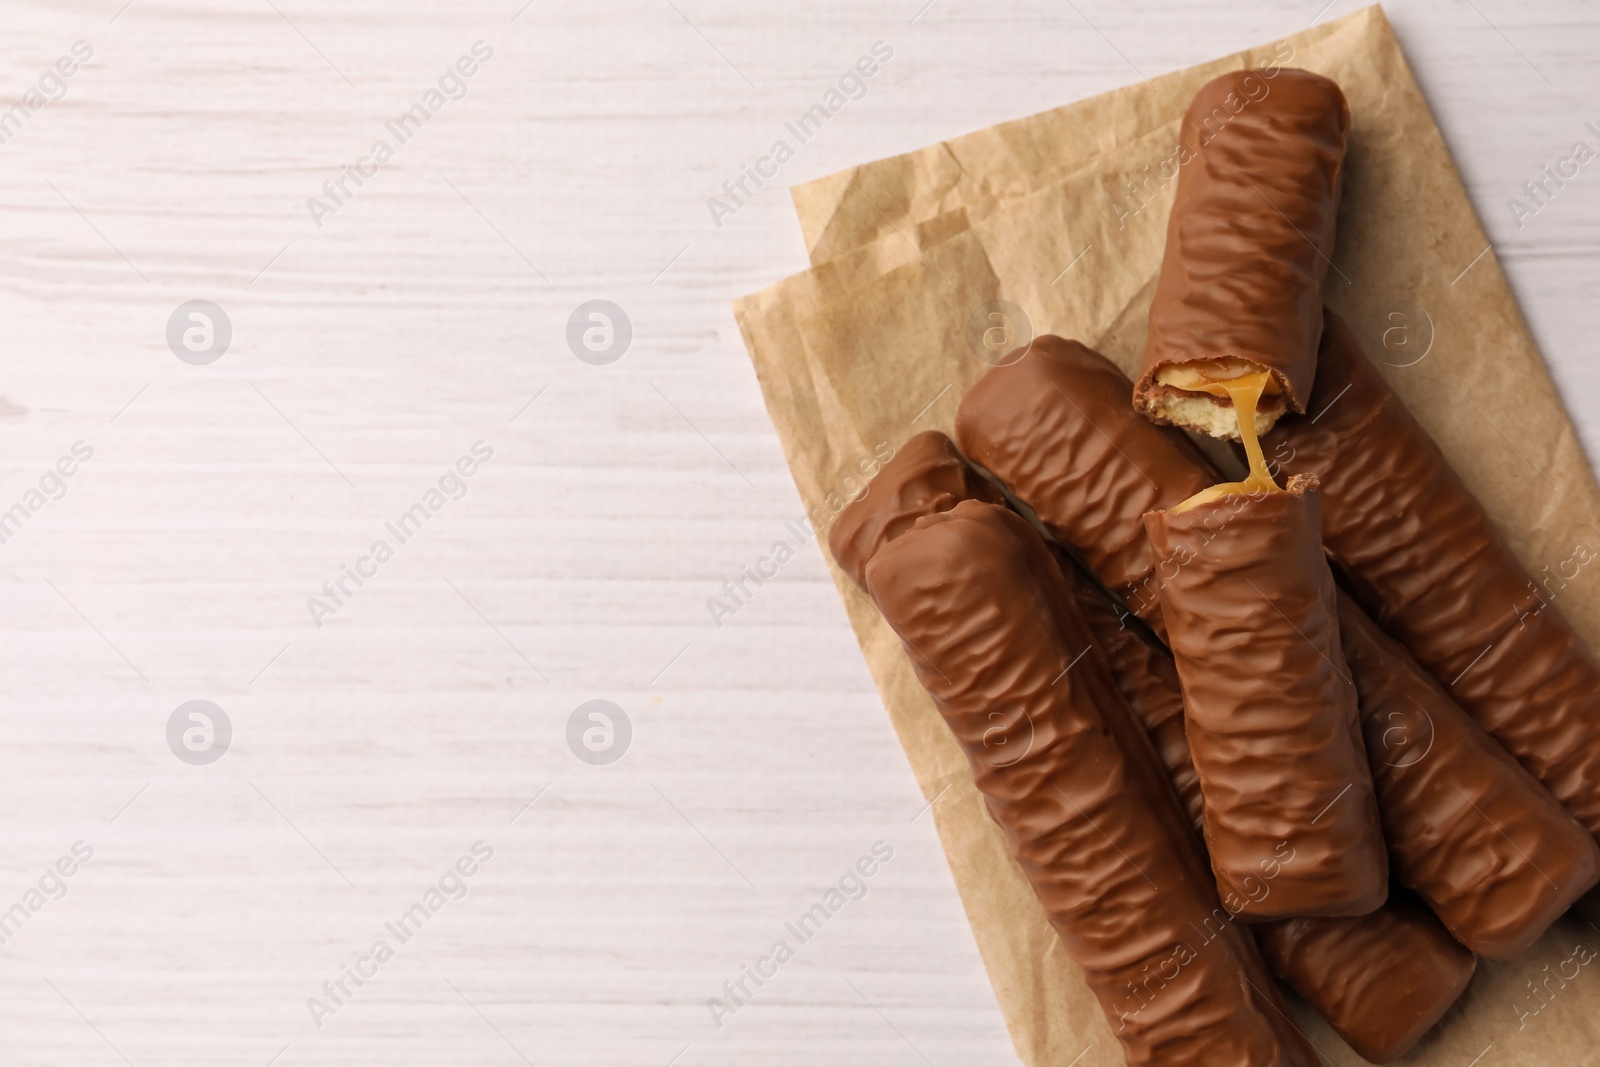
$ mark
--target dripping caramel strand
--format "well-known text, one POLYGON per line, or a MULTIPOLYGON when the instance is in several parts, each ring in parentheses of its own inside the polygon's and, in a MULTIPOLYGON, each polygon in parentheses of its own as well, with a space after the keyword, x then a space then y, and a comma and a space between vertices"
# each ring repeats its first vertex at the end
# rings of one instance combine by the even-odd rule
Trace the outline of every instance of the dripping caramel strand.
POLYGON ((1256 430, 1255 419, 1257 406, 1271 379, 1270 372, 1260 371, 1224 381, 1197 383, 1192 389, 1218 395, 1226 394, 1232 401, 1241 440, 1244 446, 1249 464, 1249 473, 1243 481, 1222 483, 1203 490, 1173 507, 1170 512, 1178 514, 1228 495, 1282 491, 1268 469, 1256 430))

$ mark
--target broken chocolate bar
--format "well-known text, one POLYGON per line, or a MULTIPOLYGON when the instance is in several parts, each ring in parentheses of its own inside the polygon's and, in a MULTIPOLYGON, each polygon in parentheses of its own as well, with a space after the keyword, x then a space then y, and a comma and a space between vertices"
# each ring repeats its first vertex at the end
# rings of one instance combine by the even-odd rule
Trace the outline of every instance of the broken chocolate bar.
POLYGON ((1199 89, 1180 130, 1177 191, 1169 220, 1165 252, 1149 314, 1147 342, 1134 399, 1136 407, 1158 421, 1174 423, 1221 438, 1238 434, 1228 382, 1261 371, 1270 377, 1254 428, 1264 432, 1283 411, 1304 411, 1312 391, 1321 321, 1321 290, 1331 262, 1350 121, 1348 105, 1335 82, 1304 70, 1282 69, 1273 74, 1245 69, 1222 75, 1199 89))
POLYGON ((1183 688, 1190 745, 1205 802, 1205 839, 1223 896, 1243 896, 1246 919, 1364 915, 1382 904, 1388 889, 1388 862, 1358 715, 1356 690, 1346 668, 1339 632, 1334 583, 1321 551, 1314 479, 1295 479, 1286 489, 1224 495, 1189 508, 1151 511, 1143 519, 1156 557, 1186 559, 1161 586, 1162 615, 1183 688))
MULTIPOLYGON (((1390 903, 1369 915, 1351 919, 1317 918, 1258 924, 1251 928, 1270 970, 1293 986, 1357 1050, 1373 1062, 1387 1062, 1408 1050, 1455 1002, 1476 966, 1474 957, 1448 934, 1431 912, 1391 893, 1390 903)), ((1120 689, 1150 739, 1197 835, 1203 823, 1202 801, 1184 727, 1182 694, 1172 657, 1095 582, 1081 573, 1079 564, 1058 551, 1062 575, 1120 689)), ((840 564, 864 589, 865 564, 889 541, 910 529, 918 518, 951 509, 965 499, 988 500, 997 493, 942 433, 929 430, 910 439, 880 471, 873 484, 841 513, 830 535, 830 547, 840 564)), ((1405 737, 1384 736, 1385 748, 1404 749, 1405 737)), ((1405 725, 1390 721, 1389 730, 1405 734, 1405 725)))
POLYGON ((1322 406, 1306 417, 1285 420, 1266 442, 1285 470, 1316 473, 1323 483, 1323 540, 1330 554, 1348 571, 1380 621, 1448 688, 1452 696, 1595 834, 1600 834, 1600 662, 1515 556, 1488 515, 1364 354, 1351 330, 1330 311, 1325 331, 1316 388, 1322 406))
MULTIPOLYGON (((1388 640, 1376 631, 1344 626, 1341 633, 1366 728, 1381 740, 1368 751, 1395 878, 1421 896, 1459 940, 1482 955, 1504 958, 1539 937, 1551 920, 1594 883, 1599 857, 1573 820, 1400 649, 1389 642, 1373 656, 1367 649, 1388 640), (1434 737, 1433 750, 1424 758, 1400 754, 1393 705, 1375 701, 1374 694, 1394 690, 1390 677, 1408 679, 1407 693, 1418 703, 1411 738, 1434 737), (1511 828, 1506 836, 1489 832, 1496 824, 1511 828), (1395 675, 1374 675, 1376 662, 1395 675)), ((967 393, 956 418, 963 449, 1032 508, 1054 536, 1075 549, 1097 575, 1155 627, 1160 628, 1159 589, 1188 560, 1183 556, 1160 557, 1140 535, 1142 513, 1186 500, 1216 480, 1216 472, 1183 435, 1151 424, 1130 410, 1131 384, 1111 362, 1081 344, 1047 336, 1034 341, 1030 357, 989 372, 967 393)))

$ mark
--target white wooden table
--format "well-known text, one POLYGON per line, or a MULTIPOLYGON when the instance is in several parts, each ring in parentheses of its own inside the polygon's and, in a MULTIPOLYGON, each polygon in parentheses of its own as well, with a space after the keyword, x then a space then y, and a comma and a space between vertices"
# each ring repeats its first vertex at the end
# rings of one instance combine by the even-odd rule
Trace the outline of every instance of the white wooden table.
MULTIPOLYGON (((1 16, 4 106, 39 92, 0 132, 0 261, 6 340, 0 398, 0 577, 9 603, 0 660, 8 773, 0 777, 0 910, 0 1046, 0 1064, 182 1064, 983 1065, 1015 1062, 928 818, 864 669, 813 541, 719 628, 705 602, 792 532, 801 511, 727 305, 805 264, 785 185, 1280 36, 1352 5, 1075 0, 755 4, 718 0, 388 2, 279 0, 10 0, 1 16), (895 54, 856 100, 720 229, 705 202, 879 39, 895 54), (632 321, 630 348, 609 366, 580 362, 565 341, 569 315, 591 299, 613 300, 632 321), (594 767, 568 748, 568 718, 593 698, 624 708, 633 736, 621 761, 594 767), (194 698, 222 707, 233 735, 220 761, 192 766, 168 747, 168 718, 194 698), (168 346, 168 317, 192 299, 223 308, 233 335, 221 359, 193 366, 168 346), (785 929, 880 840, 894 856, 804 945, 785 929), (797 950, 736 1013, 714 1021, 706 1005, 783 937, 797 950), (425 893, 480 841, 485 861, 428 911, 425 893), (441 84, 438 107, 404 144, 386 127, 441 84), (429 492, 478 441, 493 455, 429 506, 429 492), (385 926, 421 901, 425 918, 404 942, 385 926), (322 589, 357 564, 368 575, 335 598, 322 589), (385 526, 422 502, 403 542, 385 526), (446 74, 482 40, 471 77, 446 74), (383 539, 393 558, 360 562, 383 539)), ((1389 9, 1569 403, 1600 449, 1600 370, 1589 356, 1600 320, 1600 163, 1518 227, 1504 202, 1598 121, 1600 12, 1580 1, 1440 0, 1389 9)))

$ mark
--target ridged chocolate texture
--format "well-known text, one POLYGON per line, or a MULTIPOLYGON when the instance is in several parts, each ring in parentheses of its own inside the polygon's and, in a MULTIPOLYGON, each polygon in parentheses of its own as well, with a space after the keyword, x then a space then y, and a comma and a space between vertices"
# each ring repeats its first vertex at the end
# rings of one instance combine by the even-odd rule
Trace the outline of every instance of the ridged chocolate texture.
MULTIPOLYGON (((1356 1049, 1399 1056, 1439 1019, 1457 999, 1476 962, 1425 908, 1396 906, 1394 896, 1373 914, 1356 918, 1293 919, 1293 935, 1267 936, 1277 924, 1263 923, 1251 928, 1270 971, 1286 980, 1356 1049), (1382 999, 1350 994, 1372 989, 1391 973, 1403 977, 1382 999), (1329 937, 1355 939, 1342 950, 1329 937)), ((1202 833, 1203 806, 1185 732, 1181 687, 1170 654, 1140 628, 1100 585, 1080 574, 1078 563, 1056 554, 1073 599, 1107 661, 1117 685, 1149 737, 1196 834, 1202 833)), ((834 521, 863 532, 842 538, 857 565, 843 568, 857 574, 877 551, 923 516, 950 510, 963 499, 987 500, 994 491, 943 435, 931 430, 910 440, 876 475, 893 492, 868 490, 834 521), (952 477, 951 458, 965 469, 952 477)))
POLYGON ((877 552, 865 570, 869 592, 903 641, 918 676, 968 757, 975 781, 1069 955, 1078 962, 1116 1032, 1129 1065, 1312 1065, 1315 1056, 1289 1021, 1253 943, 1222 908, 1173 793, 1080 618, 1071 610, 1064 579, 1043 541, 1023 519, 998 506, 969 501, 928 518, 877 552))
POLYGON ((1303 411, 1311 395, 1321 328, 1321 289, 1333 254, 1342 169, 1349 133, 1349 109, 1338 85, 1307 71, 1284 69, 1271 79, 1252 69, 1226 73, 1199 89, 1180 133, 1180 166, 1163 261, 1149 313, 1147 343, 1134 400, 1144 410, 1160 367, 1230 356, 1242 358, 1272 372, 1291 411, 1303 411))
POLYGON ((1548 926, 1600 879, 1600 850, 1582 826, 1449 698, 1437 682, 1418 669, 1408 653, 1366 616, 1349 597, 1343 597, 1339 609, 1346 656, 1359 693, 1368 755, 1379 786, 1380 810, 1393 861, 1426 893, 1426 900, 1461 942, 1481 956, 1510 961, 1531 947, 1548 926))
POLYGON ((1600 664, 1554 604, 1550 604, 1429 436, 1401 404, 1345 324, 1329 312, 1316 387, 1323 406, 1310 418, 1287 420, 1267 439, 1268 454, 1279 455, 1286 470, 1317 473, 1324 485, 1324 545, 1352 575, 1382 623, 1448 688, 1452 695, 1594 834, 1600 834, 1600 664))
MULTIPOLYGON (((1141 617, 1158 626, 1160 581, 1179 561, 1158 558, 1142 533, 1142 512, 1174 505, 1218 477, 1183 434, 1152 425, 1130 409, 1131 383, 1109 361, 1081 345, 1053 338, 1035 340, 1031 356, 989 372, 972 388, 957 414, 961 447, 1036 511, 1057 538, 1075 547, 1106 585, 1124 591, 1141 617), (1074 398, 1051 412, 1040 410, 1043 395, 1074 398), (1115 554, 1089 550, 1091 536, 1122 547, 1115 554)), ((1460 708, 1433 689, 1436 702, 1424 705, 1437 733, 1456 740, 1452 764, 1428 764, 1405 776, 1380 745, 1368 751, 1395 878, 1421 895, 1462 942, 1498 953, 1496 945, 1536 940, 1574 886, 1523 867, 1517 850, 1540 856, 1572 839, 1572 819, 1550 805, 1548 796, 1496 744, 1463 739, 1473 724, 1460 708), (1454 805, 1433 810, 1441 795, 1417 783, 1448 770, 1464 782, 1496 783, 1497 818, 1525 828, 1514 840, 1482 838, 1455 840, 1473 826, 1453 816, 1454 805), (1454 867, 1425 859, 1454 856, 1454 867), (1493 897, 1494 911, 1474 902, 1493 897)), ((1341 635, 1359 693, 1374 659, 1359 654, 1366 646, 1362 629, 1344 628, 1341 635)), ((1391 666, 1416 694, 1428 692, 1427 676, 1410 655, 1389 645, 1391 666)), ((1361 702, 1363 719, 1379 719, 1380 736, 1393 725, 1370 700, 1361 702)), ((1381 680, 1368 693, 1395 683, 1381 680)))
POLYGON ((1182 688, 1170 653, 1140 632, 1144 627, 1123 615, 1118 605, 1101 588, 1063 566, 1076 604, 1104 655, 1119 687, 1149 737, 1195 831, 1203 834, 1203 801, 1185 727, 1182 688))
MULTIPOLYGON (((920 518, 950 510, 965 499, 1003 505, 1004 496, 972 467, 946 434, 926 430, 910 438, 876 474, 865 491, 835 517, 828 540, 835 562, 865 591, 865 567, 879 549, 910 529, 920 518)), ((1183 719, 1182 693, 1170 654, 1149 639, 1140 635, 1104 591, 1077 575, 1075 562, 1063 561, 1063 574, 1122 692, 1135 709, 1197 830, 1200 826, 1198 779, 1190 757, 1183 719)))
MULTIPOLYGON (((1404 889, 1393 889, 1383 907, 1365 915, 1352 917, 1302 917, 1255 924, 1250 928, 1270 970, 1311 1004, 1354 1050, 1373 1063, 1386 1063, 1406 1053, 1458 1000, 1476 967, 1476 956, 1455 940, 1431 911, 1417 905, 1404 889)), ((1197 832, 1203 826, 1203 803, 1184 731, 1181 688, 1170 655, 1123 625, 1107 593, 1079 579, 1073 593, 1133 710, 1148 732, 1197 832)))
POLYGON ((869 482, 866 491, 841 511, 830 527, 828 542, 834 559, 856 585, 865 589, 865 565, 880 547, 904 533, 921 517, 951 509, 961 500, 974 499, 997 504, 1005 502, 1002 494, 979 475, 942 432, 926 431, 909 438, 869 482))
POLYGON ((1387 905, 1371 915, 1352 918, 1299 918, 1254 927, 1256 936, 1274 973, 1298 991, 1313 990, 1325 1016, 1344 1040, 1367 1061, 1380 1064, 1390 1062, 1408 1051, 1459 997, 1476 969, 1475 957, 1450 937, 1428 912, 1401 890, 1392 894, 1387 905))
POLYGON ((1156 432, 1129 408, 1130 383, 1118 368, 1083 344, 1048 335, 1035 340, 1027 356, 988 373, 972 386, 959 405, 956 422, 959 446, 975 463, 995 474, 1035 511, 1052 535, 1077 549, 1098 577, 1161 634, 1158 573, 1165 574, 1171 561, 1154 561, 1140 518, 1144 512, 1173 505, 1219 480, 1201 453, 1181 434, 1156 432))
POLYGON ((1184 694, 1190 746, 1205 800, 1205 838, 1224 901, 1238 899, 1246 919, 1367 914, 1381 905, 1388 891, 1388 861, 1358 718, 1356 688, 1348 676, 1341 644, 1333 578, 1322 555, 1314 479, 1293 479, 1284 492, 1227 496, 1178 513, 1158 510, 1143 516, 1156 555, 1181 561, 1161 588, 1162 612, 1184 694))

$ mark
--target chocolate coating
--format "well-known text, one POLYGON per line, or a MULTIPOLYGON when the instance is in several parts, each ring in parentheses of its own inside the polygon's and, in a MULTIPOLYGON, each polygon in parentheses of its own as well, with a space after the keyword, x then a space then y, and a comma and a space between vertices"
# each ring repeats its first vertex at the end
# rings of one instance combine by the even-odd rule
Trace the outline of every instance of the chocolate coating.
MULTIPOLYGON (((1094 572, 1154 627, 1160 624, 1158 588, 1179 561, 1159 558, 1141 533, 1143 512, 1175 504, 1217 480, 1216 473, 1185 436, 1153 425, 1130 410, 1131 383, 1108 361, 1080 344, 1041 337, 1029 357, 991 371, 972 388, 957 414, 961 447, 1033 508, 1056 537, 1077 549, 1094 572), (1069 396, 1073 403, 1048 405, 1040 398, 1069 396), (1114 551, 1095 550, 1091 538, 1099 538, 1114 551)), ((1542 854, 1572 840, 1572 824, 1498 746, 1458 741, 1450 770, 1477 801, 1491 794, 1469 783, 1495 783, 1497 819, 1525 827, 1513 842, 1477 835, 1452 804, 1435 811, 1432 804, 1448 801, 1448 793, 1417 786, 1418 774, 1399 775, 1385 744, 1368 751, 1395 878, 1420 894, 1464 943, 1489 948, 1536 939, 1574 887, 1562 878, 1547 879, 1519 863, 1518 851, 1542 854), (1473 904, 1494 897, 1493 909, 1473 904)), ((1436 694, 1424 705, 1436 731, 1452 737, 1470 725, 1460 707, 1436 694)), ((1359 692, 1375 660, 1361 655, 1363 632, 1346 628, 1341 634, 1359 692)), ((1408 654, 1394 650, 1389 665, 1414 693, 1428 692, 1426 675, 1408 654)), ((1377 718, 1381 733, 1393 725, 1385 709, 1368 699, 1360 705, 1364 721, 1377 718)), ((1369 694, 1395 686, 1393 678, 1367 686, 1369 694)), ((1578 873, 1588 862, 1581 847, 1572 867, 1578 873)), ((1333 409, 1355 398, 1347 394, 1333 409)))
POLYGON ((926 519, 876 553, 865 569, 869 592, 903 641, 920 680, 969 758, 977 785, 1070 956, 1082 966, 1132 1065, 1312 1065, 1315 1055, 1289 1021, 1253 943, 1223 909, 1168 784, 1080 618, 1072 609, 1061 572, 1043 542, 1025 520, 998 506, 969 501, 926 519))
POLYGON ((1388 892, 1388 861, 1358 718, 1356 690, 1347 673, 1340 639, 1333 579, 1321 552, 1314 479, 1293 479, 1284 492, 1226 496, 1179 513, 1155 510, 1143 517, 1155 554, 1181 561, 1161 588, 1162 613, 1183 689, 1190 745, 1205 804, 1205 837, 1223 898, 1249 919, 1366 914, 1381 905, 1388 892))
POLYGON ((1530 948, 1546 928, 1600 879, 1600 851, 1585 830, 1428 677, 1403 648, 1381 631, 1348 596, 1338 605, 1346 656, 1360 696, 1367 750, 1378 786, 1384 829, 1396 867, 1404 867, 1448 928, 1475 953, 1496 960, 1511 960, 1530 948))
POLYGON ((1150 311, 1147 344, 1134 398, 1137 408, 1149 413, 1156 374, 1163 366, 1233 356, 1272 372, 1290 411, 1303 411, 1312 392, 1321 322, 1321 291, 1333 251, 1342 172, 1349 131, 1349 109, 1339 86, 1324 76, 1287 68, 1271 78, 1254 70, 1233 71, 1201 87, 1185 118, 1180 139, 1180 168, 1163 261, 1150 311))
POLYGON ((1430 914, 1403 891, 1396 891, 1384 908, 1368 916, 1349 918, 1299 918, 1256 926, 1255 934, 1275 974, 1304 995, 1310 990, 1337 1033, 1364 1059, 1379 1064, 1391 1062, 1409 1050, 1462 993, 1476 968, 1476 958, 1449 936, 1430 914))
POLYGON ((961 500, 974 499, 997 504, 1004 503, 1004 496, 973 469, 947 436, 937 431, 926 431, 910 437, 870 481, 865 492, 841 511, 831 525, 827 542, 834 559, 858 587, 865 588, 865 568, 872 555, 885 544, 909 530, 920 517, 952 509, 961 500))
MULTIPOLYGON (((1451 1007, 1476 963, 1449 935, 1431 913, 1391 894, 1390 902, 1367 917, 1284 920, 1294 931, 1273 936, 1274 922, 1251 928, 1270 971, 1288 981, 1351 1045, 1372 1060, 1402 1054, 1451 1007), (1384 999, 1365 995, 1392 975, 1400 976, 1384 999)), ((1196 834, 1202 833, 1203 805, 1184 727, 1182 693, 1173 659, 1101 586, 1080 573, 1078 564, 1058 553, 1063 578, 1125 698, 1149 737, 1196 834)), ((873 536, 845 535, 840 540, 860 563, 844 569, 858 573, 877 551, 921 517, 951 509, 963 499, 986 499, 993 490, 941 433, 929 432, 911 440, 876 475, 892 492, 875 492, 871 487, 835 521, 873 536), (948 465, 952 458, 967 469, 954 477, 948 465)))
POLYGON ((1316 473, 1324 485, 1323 540, 1329 552, 1354 576, 1383 623, 1482 725, 1595 834, 1600 834, 1600 664, 1554 604, 1547 602, 1480 505, 1362 351, 1348 327, 1329 312, 1316 387, 1326 406, 1312 417, 1285 421, 1265 443, 1287 470, 1316 473))
MULTIPOLYGON (((1356 917, 1301 917, 1255 924, 1250 928, 1270 970, 1311 1004, 1354 1050, 1373 1063, 1386 1063, 1406 1053, 1458 1000, 1476 967, 1476 957, 1452 937, 1434 914, 1397 887, 1382 908, 1356 917)), ((1135 714, 1145 726, 1197 832, 1203 825, 1203 803, 1183 727, 1182 697, 1175 668, 1169 655, 1125 625, 1106 592, 1078 579, 1073 593, 1135 714)))
POLYGON ((1098 585, 1076 573, 1075 564, 1063 567, 1077 605, 1107 661, 1117 684, 1149 737, 1195 831, 1203 834, 1203 800, 1186 733, 1182 688, 1172 657, 1098 585))
POLYGON ((1145 420, 1131 416, 1129 381, 1115 365, 1080 343, 1049 335, 1036 338, 1028 355, 978 380, 960 402, 956 420, 957 438, 963 451, 982 467, 997 475, 1017 497, 1027 502, 1053 536, 1078 550, 1095 574, 1159 633, 1165 633, 1160 615, 1158 574, 1166 574, 1171 561, 1155 561, 1139 518, 1144 512, 1170 506, 1219 481, 1205 457, 1182 434, 1154 432, 1145 420))

